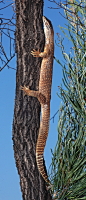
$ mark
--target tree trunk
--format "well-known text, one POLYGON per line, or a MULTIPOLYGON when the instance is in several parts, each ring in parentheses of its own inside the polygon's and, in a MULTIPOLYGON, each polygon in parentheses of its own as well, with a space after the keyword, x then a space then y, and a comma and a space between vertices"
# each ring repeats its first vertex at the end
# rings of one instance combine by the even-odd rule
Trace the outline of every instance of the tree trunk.
POLYGON ((30 0, 21 0, 23 1, 15 0, 16 8, 16 27, 15 40, 17 57, 17 61, 16 84, 16 89, 15 106, 14 110, 13 131, 13 143, 14 153, 16 164, 20 178, 20 183, 22 195, 23 200, 49 200, 53 198, 50 195, 45 186, 45 182, 40 174, 37 167, 36 158, 36 146, 38 135, 40 123, 40 111, 41 109, 39 101, 35 97, 23 96, 24 92, 20 89, 20 85, 25 86, 29 85, 31 90, 39 90, 39 82, 41 62, 43 60, 40 58, 34 58, 31 54, 31 50, 40 48, 38 49, 43 52, 44 46, 44 41, 43 24, 42 20, 43 10, 43 1, 38 0, 34 1, 30 0))

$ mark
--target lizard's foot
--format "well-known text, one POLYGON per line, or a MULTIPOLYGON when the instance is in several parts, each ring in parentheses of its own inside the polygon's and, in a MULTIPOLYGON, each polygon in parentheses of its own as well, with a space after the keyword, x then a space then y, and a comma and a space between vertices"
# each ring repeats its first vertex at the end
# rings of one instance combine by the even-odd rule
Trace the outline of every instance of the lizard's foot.
POLYGON ((32 52, 31 50, 31 54, 35 57, 39 57, 40 51, 39 53, 39 48, 37 52, 34 48, 32 52))
POLYGON ((30 90, 28 85, 28 87, 27 88, 24 84, 24 87, 20 86, 21 87, 20 90, 23 90, 25 92, 24 96, 27 95, 29 95, 30 90))

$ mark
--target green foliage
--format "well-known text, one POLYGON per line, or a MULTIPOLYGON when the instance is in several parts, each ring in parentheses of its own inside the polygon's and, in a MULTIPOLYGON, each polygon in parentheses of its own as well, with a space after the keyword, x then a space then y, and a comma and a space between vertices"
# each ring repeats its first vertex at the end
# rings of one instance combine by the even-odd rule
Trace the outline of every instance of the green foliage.
MULTIPOLYGON (((68 20, 68 31, 70 36, 70 40, 71 40, 73 44, 74 56, 72 54, 72 50, 68 56, 65 52, 61 37, 61 48, 63 56, 67 64, 67 69, 61 62, 55 58, 58 63, 62 66, 63 70, 63 83, 66 89, 65 91, 61 84, 60 91, 60 95, 56 94, 62 99, 64 105, 60 104, 59 115, 59 120, 57 129, 58 131, 58 140, 54 152, 51 150, 52 154, 51 173, 53 176, 51 180, 51 184, 53 185, 52 190, 55 194, 53 199, 66 200, 75 200, 86 199, 86 19, 86 10, 85 12, 86 1, 83 5, 84 0, 79 6, 77 1, 73 0, 73 2, 69 0, 68 3, 73 3, 69 7, 73 7, 67 10, 67 6, 65 13, 68 20), (72 17, 68 12, 72 9, 72 17), (78 11, 82 15, 81 18, 78 15, 78 11), (73 20, 71 21, 69 20, 69 16, 73 20)), ((61 26, 61 29, 66 36, 67 36, 63 30, 61 26)))

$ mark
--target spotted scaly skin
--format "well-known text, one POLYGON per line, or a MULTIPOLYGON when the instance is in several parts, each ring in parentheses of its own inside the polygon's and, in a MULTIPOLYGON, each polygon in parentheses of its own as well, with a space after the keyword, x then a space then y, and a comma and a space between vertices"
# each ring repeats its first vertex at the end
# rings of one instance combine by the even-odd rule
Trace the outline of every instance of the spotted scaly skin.
POLYGON ((39 91, 34 91, 29 89, 29 87, 25 87, 25 86, 21 88, 25 93, 26 96, 26 94, 30 96, 37 97, 41 105, 42 110, 41 121, 40 125, 38 138, 36 148, 36 159, 38 168, 41 174, 44 179, 48 184, 51 183, 47 180, 47 176, 44 170, 43 161, 43 155, 44 149, 46 142, 48 134, 49 128, 50 109, 50 107, 51 92, 52 74, 53 65, 54 47, 54 33, 52 25, 50 20, 43 16, 43 20, 45 37, 45 43, 44 52, 39 52, 39 48, 37 52, 34 48, 31 52, 31 54, 35 57, 40 57, 44 58, 42 60, 40 74, 39 87, 39 91))

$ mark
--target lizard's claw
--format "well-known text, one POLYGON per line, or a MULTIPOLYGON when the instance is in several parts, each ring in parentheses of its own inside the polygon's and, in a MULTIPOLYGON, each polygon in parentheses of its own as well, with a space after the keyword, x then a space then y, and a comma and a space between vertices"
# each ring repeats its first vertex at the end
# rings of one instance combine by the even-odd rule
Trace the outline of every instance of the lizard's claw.
POLYGON ((37 52, 34 48, 32 52, 31 50, 31 54, 35 57, 39 57, 40 51, 39 53, 39 48, 37 52))
POLYGON ((29 86, 26 87, 25 84, 23 88, 23 86, 19 86, 21 87, 20 90, 23 90, 25 92, 24 96, 28 94, 29 92, 29 86))

